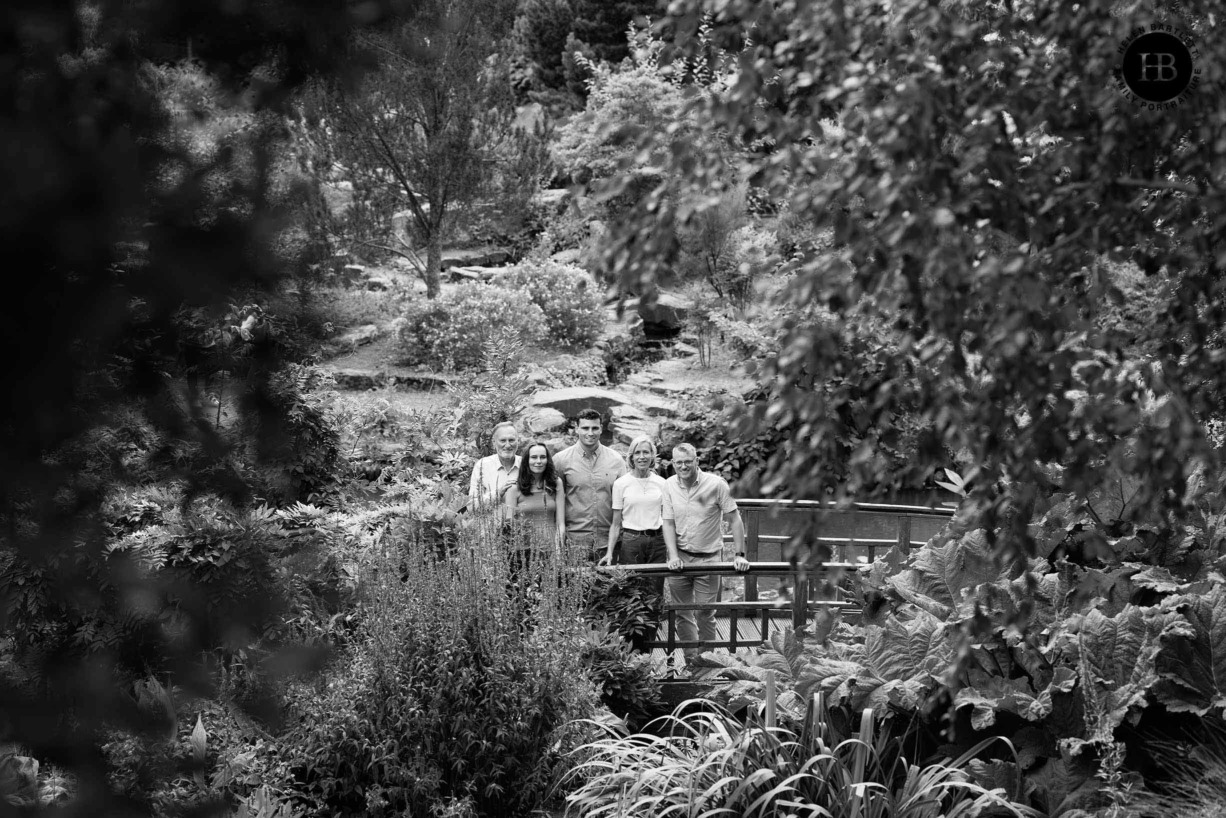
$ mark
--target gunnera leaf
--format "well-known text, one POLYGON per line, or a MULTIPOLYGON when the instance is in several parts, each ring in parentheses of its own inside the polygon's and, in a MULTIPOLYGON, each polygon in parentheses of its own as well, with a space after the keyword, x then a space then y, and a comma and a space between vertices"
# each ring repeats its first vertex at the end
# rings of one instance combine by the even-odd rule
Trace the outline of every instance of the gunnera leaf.
POLYGON ((887 583, 900 597, 941 620, 951 618, 980 584, 997 582, 1001 577, 1001 572, 995 563, 986 544, 986 534, 981 528, 958 538, 942 543, 938 538, 912 553, 908 569, 889 579, 887 583))
POLYGON ((1073 686, 1074 674, 1069 668, 1057 668, 1052 683, 1037 692, 1026 678, 1007 679, 977 670, 969 672, 969 685, 959 690, 955 697, 955 708, 973 707, 971 722, 974 729, 983 731, 995 723, 997 714, 1003 712, 1015 714, 1029 721, 1037 722, 1047 717, 1052 711, 1053 703, 1052 696, 1055 691, 1066 692, 1073 686))
POLYGON ((1130 578, 1134 586, 1155 591, 1161 594, 1181 593, 1187 590, 1187 584, 1171 573, 1167 568, 1159 566, 1146 566, 1135 563, 1124 563, 1123 567, 1141 569, 1130 578))
POLYGON ((1077 644, 1080 657, 1082 692, 1085 700, 1086 742, 1074 741, 1074 753, 1088 742, 1112 740, 1114 730, 1128 716, 1130 709, 1144 707, 1147 693, 1159 680, 1155 661, 1162 647, 1161 636, 1180 617, 1172 612, 1136 606, 1129 606, 1113 617, 1107 617, 1094 608, 1082 620, 1077 644))
POLYGON ((1162 680, 1155 691, 1159 700, 1170 710, 1205 715, 1213 711, 1226 712, 1226 588, 1217 584, 1208 594, 1171 597, 1163 600, 1162 608, 1182 615, 1187 626, 1169 628, 1163 637, 1163 648, 1158 663, 1158 671, 1162 680))
POLYGON ((865 635, 865 662, 880 678, 902 680, 926 676, 935 676, 943 673, 952 661, 953 651, 947 628, 941 621, 922 611, 915 618, 906 621, 892 617, 884 627, 869 626, 865 635))

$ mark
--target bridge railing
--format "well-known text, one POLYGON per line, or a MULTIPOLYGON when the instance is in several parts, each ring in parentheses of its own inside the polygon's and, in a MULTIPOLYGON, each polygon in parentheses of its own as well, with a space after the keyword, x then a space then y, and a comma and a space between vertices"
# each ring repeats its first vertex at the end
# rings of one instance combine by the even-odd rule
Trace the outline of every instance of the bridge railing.
MULTIPOLYGON (((786 618, 791 628, 802 629, 817 610, 832 607, 854 612, 857 607, 831 579, 872 562, 879 554, 896 545, 905 552, 933 537, 953 515, 953 508, 871 503, 857 503, 841 508, 830 502, 750 498, 737 500, 746 531, 745 550, 751 567, 745 572, 736 571, 732 562, 710 563, 671 571, 662 564, 621 565, 601 570, 622 570, 646 576, 697 574, 743 578, 743 600, 681 605, 670 602, 666 589, 663 612, 663 637, 642 642, 644 648, 664 648, 671 657, 676 648, 737 648, 761 644, 769 639, 774 619, 786 618), (728 639, 678 641, 675 622, 680 611, 705 609, 728 615, 728 639), (815 522, 818 535, 804 537, 804 543, 829 545, 834 560, 801 569, 785 558, 784 549, 798 531, 804 531, 815 522), (760 600, 758 582, 759 578, 790 579, 790 600, 760 600), (743 618, 758 620, 758 638, 742 639, 738 626, 743 618)), ((725 531, 725 551, 732 540, 731 532, 725 531)))
MULTIPOLYGON (((784 549, 798 531, 804 531, 816 521, 819 535, 807 537, 805 541, 808 545, 824 544, 830 547, 834 563, 867 564, 896 544, 906 553, 912 546, 921 545, 937 533, 952 516, 953 508, 879 503, 854 503, 844 508, 828 501, 785 500, 762 498, 737 498, 746 533, 746 556, 752 562, 785 560, 784 549)), ((744 593, 745 601, 756 601, 758 597, 757 577, 751 573, 746 579, 744 593)), ((725 545, 732 543, 731 531, 724 531, 725 545)))

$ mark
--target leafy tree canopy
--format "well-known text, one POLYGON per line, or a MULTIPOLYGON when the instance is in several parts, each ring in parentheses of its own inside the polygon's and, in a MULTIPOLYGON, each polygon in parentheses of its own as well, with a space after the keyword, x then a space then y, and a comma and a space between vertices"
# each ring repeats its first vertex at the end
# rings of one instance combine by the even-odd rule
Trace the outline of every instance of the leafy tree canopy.
MULTIPOLYGON (((1122 514, 1123 524, 1177 519, 1206 497, 1219 463, 1204 424, 1220 412, 1225 351, 1222 346, 1226 117, 1213 92, 1224 68, 1199 50, 1200 85, 1179 105, 1150 111, 1130 103, 1114 82, 1118 46, 1134 28, 1162 20, 1141 5, 1092 0, 1071 6, 1029 1, 991 12, 958 3, 884 2, 829 3, 681 0, 669 6, 681 53, 701 51, 700 25, 707 20, 720 42, 746 41, 723 94, 692 98, 747 148, 730 169, 681 143, 673 143, 670 166, 699 191, 742 176, 813 225, 825 239, 804 249, 790 265, 794 276, 778 306, 784 331, 779 353, 761 372, 773 398, 758 407, 755 423, 793 427, 805 443, 774 452, 762 490, 799 497, 886 492, 959 459, 969 475, 969 497, 1009 553, 1031 550, 1026 525, 1035 496, 1057 487, 1088 497, 1110 466, 1132 481, 1137 493, 1122 514), (901 405, 916 408, 926 430, 911 470, 882 476, 870 436, 849 456, 849 470, 837 486, 824 485, 820 465, 837 454, 840 419, 852 410, 868 424, 888 425, 901 405), (867 321, 881 322, 890 339, 871 379, 848 371, 839 338, 867 321), (806 320, 814 304, 829 310, 835 320, 806 320)), ((607 250, 628 285, 658 275, 680 224, 704 206, 701 199, 672 196, 663 183, 639 201, 607 250)), ((1211 42, 1217 19, 1207 1, 1182 5, 1200 43, 1211 42)))

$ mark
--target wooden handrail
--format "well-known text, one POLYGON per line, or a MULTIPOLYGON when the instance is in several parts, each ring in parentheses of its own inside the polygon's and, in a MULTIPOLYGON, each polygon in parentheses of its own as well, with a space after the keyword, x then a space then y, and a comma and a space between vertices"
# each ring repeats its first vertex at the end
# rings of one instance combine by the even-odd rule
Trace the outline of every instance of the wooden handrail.
POLYGON ((810 600, 810 581, 826 575, 857 571, 864 564, 847 561, 847 548, 863 549, 863 558, 872 561, 880 550, 896 547, 906 554, 914 546, 923 544, 941 518, 952 518, 956 509, 950 506, 941 507, 878 503, 740 498, 736 502, 744 520, 746 557, 750 562, 749 571, 739 572, 731 561, 686 565, 674 572, 662 564, 638 564, 601 567, 602 571, 626 571, 646 576, 695 575, 740 576, 745 578, 744 601, 678 605, 665 602, 664 610, 666 638, 643 641, 643 647, 667 649, 671 663, 674 648, 727 647, 735 651, 739 646, 761 643, 769 637, 771 615, 789 615, 793 629, 805 627, 811 613, 819 609, 856 610, 855 603, 840 599, 810 600), (883 516, 896 518, 893 537, 869 537, 805 535, 803 543, 830 546, 833 554, 844 559, 813 565, 800 565, 787 561, 767 561, 758 559, 761 545, 782 547, 796 539, 793 534, 763 533, 763 520, 790 511, 827 519, 864 514, 879 518, 872 525, 875 533, 889 533, 880 530, 883 516), (676 619, 678 611, 703 610, 728 611, 731 631, 729 640, 714 643, 697 640, 682 642, 676 639, 676 619), (772 602, 758 600, 757 577, 793 577, 792 599, 772 602), (741 612, 760 619, 762 641, 742 643, 738 630, 741 612), (912 540, 912 519, 919 525, 920 540, 912 540))
MULTIPOLYGON (((770 562, 751 562, 749 571, 737 571, 733 562, 721 562, 694 564, 687 564, 675 570, 662 563, 634 564, 620 564, 612 566, 598 566, 597 571, 608 572, 623 571, 645 575, 670 574, 678 575, 693 574, 731 576, 784 576, 800 573, 801 569, 791 562, 768 561, 770 562)), ((804 568, 804 573, 808 574, 847 570, 855 570, 860 567, 856 563, 825 563, 804 568)))
POLYGON ((793 508, 805 510, 837 512, 848 512, 855 511, 952 517, 955 511, 954 506, 923 506, 885 503, 853 502, 844 505, 834 501, 794 500, 766 498, 737 498, 736 502, 741 509, 752 508, 793 508))

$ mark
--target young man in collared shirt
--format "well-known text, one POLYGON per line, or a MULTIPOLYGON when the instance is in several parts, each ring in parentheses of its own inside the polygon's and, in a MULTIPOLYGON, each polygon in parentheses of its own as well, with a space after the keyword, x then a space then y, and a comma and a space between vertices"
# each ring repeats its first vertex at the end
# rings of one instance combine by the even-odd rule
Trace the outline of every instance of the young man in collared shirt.
POLYGON ((520 442, 515 425, 507 421, 495 425, 491 435, 492 442, 495 453, 479 460, 474 466, 470 481, 469 496, 469 511, 476 511, 479 506, 485 508, 497 505, 501 502, 501 494, 504 488, 515 481, 521 458, 515 453, 520 442))
MULTIPOLYGON (((665 507, 673 517, 664 523, 674 525, 679 555, 685 565, 721 562, 723 546, 721 522, 727 522, 730 526, 735 546, 734 568, 744 572, 751 566, 745 556, 745 533, 743 523, 727 482, 722 477, 699 470, 695 447, 683 443, 673 449, 673 466, 676 474, 665 481, 670 501, 665 507)), ((716 601, 720 585, 718 575, 687 574, 679 576, 670 576, 666 584, 672 604, 702 604, 716 601)), ((719 638, 713 610, 678 611, 677 633, 679 641, 714 641, 719 638)), ((692 666, 703 663, 699 658, 701 648, 683 648, 687 665, 692 666)))
POLYGON ((555 468, 565 483, 565 516, 568 544, 579 549, 595 563, 604 553, 612 518, 612 487, 616 479, 628 471, 625 461, 618 453, 598 442, 603 428, 602 416, 594 409, 585 409, 578 414, 576 431, 577 443, 557 453, 554 457, 555 468))

